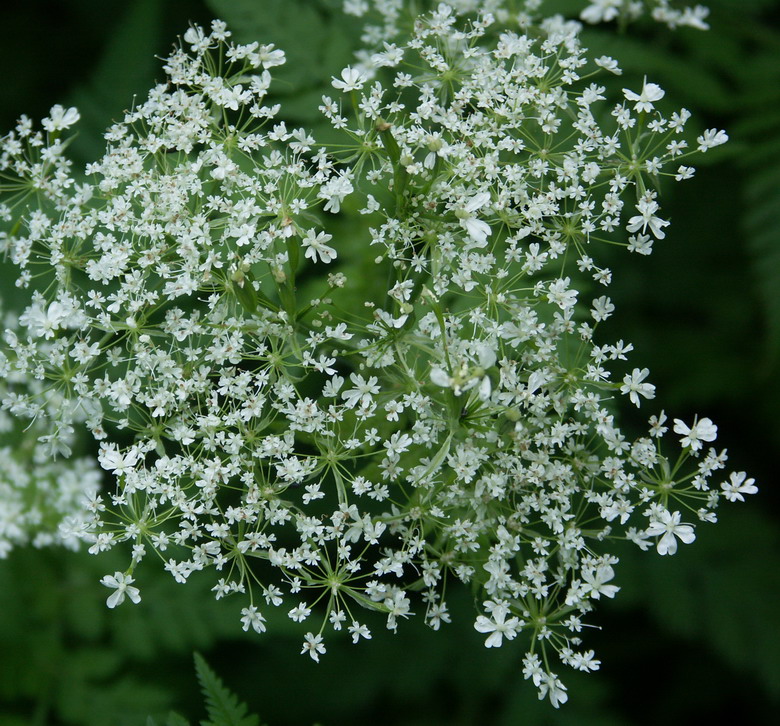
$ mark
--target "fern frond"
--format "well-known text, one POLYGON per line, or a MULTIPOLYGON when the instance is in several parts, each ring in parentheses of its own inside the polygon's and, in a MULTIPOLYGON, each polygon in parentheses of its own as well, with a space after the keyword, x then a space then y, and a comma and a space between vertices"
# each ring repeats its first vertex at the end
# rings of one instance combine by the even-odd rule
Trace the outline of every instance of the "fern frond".
POLYGON ((744 158, 746 173, 744 196, 743 226, 752 260, 753 273, 762 302, 767 328, 767 351, 770 365, 780 359, 780 114, 775 110, 780 99, 780 93, 776 93, 774 98, 764 104, 755 116, 761 123, 744 124, 741 130, 744 135, 756 139, 744 158))
POLYGON ((191 726, 189 721, 176 712, 171 711, 168 715, 165 726, 191 726))
POLYGON ((194 658, 197 675, 206 704, 209 720, 201 722, 201 726, 259 726, 259 719, 256 715, 248 714, 248 708, 236 695, 229 691, 200 654, 195 653, 194 658))

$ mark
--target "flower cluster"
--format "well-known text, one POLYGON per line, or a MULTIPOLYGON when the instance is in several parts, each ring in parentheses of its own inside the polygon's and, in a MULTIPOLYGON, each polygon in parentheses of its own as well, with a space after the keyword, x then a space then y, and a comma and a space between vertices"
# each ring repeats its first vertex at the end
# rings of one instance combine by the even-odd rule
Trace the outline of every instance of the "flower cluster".
POLYGON ((653 20, 663 23, 673 29, 679 27, 689 27, 700 30, 705 30, 709 28, 705 20, 709 15, 709 9, 701 5, 686 6, 681 9, 674 8, 669 0, 648 0, 644 2, 637 0, 590 0, 589 5, 580 13, 580 18, 589 23, 598 23, 619 20, 625 22, 635 20, 640 17, 649 9, 653 20))
MULTIPOLYGON (((662 23, 672 29, 683 27, 705 30, 709 28, 706 20, 710 12, 708 8, 699 4, 675 8, 676 0, 578 0, 580 5, 585 5, 579 16, 585 23, 596 24, 617 21, 624 24, 637 20, 647 13, 654 21, 662 23)), ((404 0, 343 0, 343 11, 349 15, 372 18, 372 22, 366 25, 363 40, 367 46, 373 47, 385 42, 390 42, 403 33, 404 24, 408 19, 408 6, 404 0)), ((450 0, 446 4, 459 14, 478 13, 489 13, 504 24, 511 19, 511 8, 505 0, 450 0)), ((523 27, 527 27, 537 20, 546 0, 524 0, 517 4, 519 12, 513 19, 523 27)))
MULTIPOLYGON (((75 110, 54 109, 39 132, 25 118, 2 142, 0 168, 9 200, 0 211, 10 226, 1 241, 28 302, 3 337, 0 372, 5 381, 2 409, 34 425, 38 443, 67 458, 76 428, 90 432, 99 447, 97 459, 114 483, 102 494, 82 472, 86 504, 61 524, 62 536, 82 539, 94 554, 128 543, 129 568, 104 577, 109 607, 141 599, 139 565, 151 556, 182 584, 196 571, 214 570, 214 596, 239 595, 243 629, 265 632, 265 610, 282 607, 305 631, 302 652, 319 661, 329 632, 347 629, 354 642, 370 638, 369 611, 380 613, 389 629, 418 612, 434 630, 449 622, 447 585, 467 584, 481 603, 474 625, 489 647, 526 635, 525 674, 556 707, 567 699, 552 656, 580 671, 595 670, 599 661, 581 644, 583 621, 598 599, 616 595, 614 539, 670 555, 696 537, 693 520, 714 521, 720 499, 740 500, 757 489, 742 471, 723 480, 726 452, 704 447, 716 438, 710 419, 672 422, 680 442, 669 442, 666 414, 651 416, 647 434, 631 441, 616 423, 620 395, 636 406, 656 396, 646 370, 627 365, 630 343, 600 339, 615 306, 605 292, 613 273, 597 260, 606 243, 647 255, 666 228, 655 190, 658 178, 689 179, 686 110, 660 111, 664 90, 650 81, 608 107, 599 75, 621 72, 614 58, 590 59, 579 41, 579 22, 506 13, 501 3, 444 3, 406 27, 400 2, 376 2, 386 21, 356 65, 343 69, 319 107, 341 142, 321 145, 304 129, 289 129, 265 98, 282 53, 271 46, 234 44, 223 23, 189 30, 165 66, 167 80, 106 133, 107 153, 77 177, 67 162, 59 133, 78 118, 75 110), (348 239, 341 221, 345 209, 355 218, 348 239)), ((698 138, 698 153, 727 140, 714 128, 698 138)))

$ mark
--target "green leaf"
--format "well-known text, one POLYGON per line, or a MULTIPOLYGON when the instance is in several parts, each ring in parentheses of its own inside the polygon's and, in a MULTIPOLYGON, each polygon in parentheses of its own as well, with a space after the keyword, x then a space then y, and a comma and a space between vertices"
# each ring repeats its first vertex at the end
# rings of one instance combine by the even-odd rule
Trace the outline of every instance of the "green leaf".
POLYGON ((269 100, 278 101, 284 99, 282 117, 289 120, 310 124, 322 118, 318 108, 323 93, 334 90, 330 87, 330 78, 355 59, 354 54, 360 34, 360 23, 323 0, 206 0, 206 4, 219 17, 226 21, 237 42, 272 43, 286 53, 286 64, 272 69, 274 79, 269 100))
POLYGON ((214 672, 210 669, 205 660, 200 654, 195 653, 194 658, 197 675, 206 702, 209 720, 201 722, 201 726, 259 726, 259 718, 255 715, 247 715, 247 705, 239 701, 237 696, 228 690, 214 672))
POLYGON ((621 585, 625 586, 617 607, 644 605, 663 629, 681 638, 699 641, 735 670, 752 674, 770 697, 780 697, 780 613, 776 605, 776 594, 780 589, 780 541, 775 523, 755 509, 742 505, 741 509, 723 510, 717 528, 698 527, 695 545, 681 549, 674 557, 663 558, 629 549, 621 557, 621 585))
POLYGON ((121 21, 109 39, 105 51, 90 80, 74 92, 69 102, 79 108, 81 119, 78 126, 79 135, 74 141, 71 154, 75 158, 90 161, 99 157, 105 147, 102 137, 103 131, 114 120, 119 119, 132 103, 135 94, 145 94, 158 71, 159 61, 155 57, 161 44, 162 0, 137 0, 122 7, 127 8, 121 21))
MULTIPOLYGON (((756 108, 735 131, 744 138, 762 139, 752 143, 742 159, 746 178, 743 195, 742 224, 749 249, 756 286, 762 302, 766 326, 768 363, 776 363, 780 357, 780 217, 778 213, 780 206, 780 113, 773 111, 780 100, 780 94, 775 93, 773 98, 762 108, 756 108)), ((780 81, 775 73, 776 83, 780 81)))
POLYGON ((179 714, 175 712, 171 711, 168 716, 166 722, 166 726, 190 726, 190 722, 179 714))
POLYGON ((277 93, 295 93, 311 84, 321 73, 318 63, 326 35, 323 19, 314 2, 301 3, 296 0, 266 0, 260 3, 253 0, 207 0, 207 4, 216 14, 227 22, 236 39, 240 42, 272 43, 284 51, 287 59, 284 66, 273 69, 273 76, 281 81, 281 87, 274 88, 277 93))

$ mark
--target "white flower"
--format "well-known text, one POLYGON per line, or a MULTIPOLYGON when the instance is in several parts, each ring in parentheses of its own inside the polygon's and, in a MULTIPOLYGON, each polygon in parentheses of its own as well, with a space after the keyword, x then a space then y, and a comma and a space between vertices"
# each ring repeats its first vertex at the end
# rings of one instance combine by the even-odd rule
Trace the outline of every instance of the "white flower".
POLYGON ((459 218, 461 226, 465 229, 471 239, 475 242, 478 247, 484 247, 487 243, 487 239, 491 232, 491 227, 485 222, 477 218, 475 213, 481 209, 490 202, 490 194, 487 192, 482 192, 475 195, 471 198, 462 206, 456 210, 455 214, 459 218))
POLYGON ((361 637, 370 640, 372 636, 367 626, 356 621, 353 621, 351 625, 347 628, 351 635, 353 644, 358 642, 361 637))
POLYGON ((502 646, 503 636, 510 640, 515 638, 523 624, 517 617, 513 617, 507 620, 508 608, 504 606, 495 606, 492 612, 492 620, 486 617, 481 615, 477 617, 474 626, 477 631, 481 633, 490 633, 484 644, 487 648, 498 647, 502 646))
POLYGON ((54 337, 55 332, 61 328, 70 315, 69 310, 59 302, 53 301, 45 310, 39 301, 27 308, 20 318, 20 323, 28 328, 32 337, 42 337, 49 340, 54 337))
POLYGON ((571 280, 568 276, 554 281, 550 283, 547 297, 550 302, 557 305, 564 311, 572 309, 576 303, 577 299, 578 291, 569 287, 571 280))
POLYGON ((241 609, 241 621, 244 631, 248 631, 251 626, 256 633, 261 633, 266 632, 265 619, 255 606, 241 609))
POLYGON ((340 174, 327 182, 318 193, 318 197, 325 200, 324 211, 329 211, 335 213, 340 212, 340 205, 344 198, 354 190, 353 186, 350 180, 346 175, 340 174))
POLYGON ((346 92, 356 90, 360 90, 367 80, 367 75, 361 70, 348 66, 341 71, 341 80, 337 79, 333 76, 332 86, 339 90, 346 92))
POLYGON ((550 673, 543 676, 543 681, 539 687, 539 699, 542 700, 545 696, 549 696, 550 701, 554 708, 559 708, 560 705, 567 702, 568 698, 567 689, 555 674, 550 673))
POLYGON ((743 494, 756 494, 758 489, 755 485, 753 478, 746 478, 746 472, 735 472, 730 475, 729 481, 722 483, 721 487, 724 493, 723 495, 727 500, 733 502, 738 501, 745 502, 743 494))
POLYGON ((49 117, 42 119, 42 125, 45 130, 49 132, 53 132, 65 129, 77 123, 80 118, 80 114, 74 106, 67 109, 60 105, 56 105, 50 109, 49 117))
POLYGON ((627 100, 636 102, 633 108, 638 112, 651 112, 653 109, 653 103, 663 98, 666 93, 661 87, 654 83, 648 83, 645 78, 641 93, 638 94, 624 87, 623 92, 627 100))
POLYGON ((583 570, 582 577, 586 585, 584 588, 586 594, 595 599, 600 599, 601 594, 609 598, 613 598, 620 589, 618 586, 606 584, 609 581, 613 579, 615 574, 611 565, 603 564, 593 569, 583 570))
POLYGON ((584 21, 593 24, 604 22, 608 22, 618 17, 623 0, 593 0, 589 6, 582 10, 579 17, 584 21))
POLYGON ((657 550, 660 555, 674 555, 677 550, 677 537, 685 544, 691 544, 695 539, 695 533, 692 525, 680 523, 681 515, 679 511, 672 513, 664 509, 647 528, 645 532, 648 536, 662 536, 657 543, 657 550))
POLYGON ((614 58, 607 56, 602 56, 594 60, 597 65, 610 72, 616 75, 622 75, 622 70, 614 58))
POLYGON ((103 444, 99 453, 98 458, 101 465, 105 470, 113 472, 118 475, 125 473, 133 468, 139 458, 138 452, 134 449, 129 450, 123 454, 115 447, 103 444))
POLYGON ((654 215, 660 209, 657 203, 651 196, 645 196, 637 203, 636 207, 640 214, 630 218, 626 227, 627 231, 633 233, 641 230, 644 234, 648 225, 652 234, 658 239, 662 239, 666 236, 662 229, 670 224, 669 222, 654 215))
POLYGON ((379 392, 380 388, 377 384, 379 379, 374 376, 370 376, 367 381, 361 375, 352 373, 350 379, 356 387, 341 393, 347 407, 354 408, 359 405, 364 406, 370 406, 373 401, 373 396, 379 392))
POLYGON ((332 235, 322 232, 317 233, 312 229, 308 229, 302 240, 302 245, 306 248, 303 256, 316 262, 318 255, 321 262, 328 264, 336 258, 337 254, 335 249, 325 244, 332 239, 332 235))
POLYGON ((591 314, 596 322, 601 322, 609 318, 616 308, 608 297, 603 296, 593 301, 593 307, 591 310, 591 314))
POLYGON ((264 69, 282 65, 286 62, 285 51, 275 48, 274 44, 266 44, 259 47, 257 55, 257 59, 264 69))
POLYGON ((714 129, 706 129, 704 133, 697 138, 699 152, 705 152, 709 149, 723 144, 727 142, 729 138, 725 131, 714 129))
POLYGON ((620 389, 621 393, 628 394, 630 399, 638 408, 640 405, 639 394, 648 399, 655 398, 655 386, 649 383, 643 383, 644 379, 649 375, 649 368, 639 369, 635 368, 631 373, 624 376, 623 383, 620 389))
POLYGON ((674 432, 681 435, 681 445, 684 447, 690 447, 693 452, 699 451, 702 447, 702 441, 711 442, 717 438, 717 426, 708 418, 703 418, 699 421, 696 417, 692 426, 688 427, 681 419, 674 419, 674 432))
POLYGON ((113 576, 109 575, 104 576, 99 582, 104 586, 117 589, 107 599, 106 603, 109 608, 114 608, 123 602, 126 595, 134 603, 139 603, 141 599, 139 589, 130 585, 135 581, 131 576, 117 571, 113 576))
POLYGON ((315 636, 311 633, 307 633, 305 636, 305 640, 300 654, 304 654, 308 653, 315 662, 319 662, 319 654, 324 654, 326 651, 322 636, 319 634, 315 636))

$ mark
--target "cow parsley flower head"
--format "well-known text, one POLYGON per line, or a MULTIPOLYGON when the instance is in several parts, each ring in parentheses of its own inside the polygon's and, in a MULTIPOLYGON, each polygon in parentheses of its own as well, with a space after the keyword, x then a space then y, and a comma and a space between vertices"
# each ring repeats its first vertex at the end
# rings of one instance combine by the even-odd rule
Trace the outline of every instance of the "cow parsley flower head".
MULTIPOLYGON (((609 103, 600 77, 620 70, 610 58, 591 59, 579 40, 580 22, 539 15, 536 2, 518 17, 499 1, 444 3, 407 25, 401 0, 348 1, 347 11, 368 18, 360 64, 343 69, 319 107, 334 143, 287 124, 267 95, 284 53, 270 45, 236 45, 223 23, 191 28, 164 64, 166 79, 106 132, 106 152, 81 173, 74 171, 60 139, 22 122, 0 141, 0 169, 15 200, 4 215, 3 251, 16 268, 24 304, 0 343, 3 414, 30 427, 36 444, 80 472, 71 456, 82 435, 93 437, 107 486, 84 485, 61 527, 96 554, 118 547, 128 553, 128 569, 104 576, 109 607, 140 599, 139 583, 151 554, 181 584, 201 570, 212 573, 214 597, 238 600, 239 627, 264 634, 275 609, 305 630, 301 653, 319 662, 330 634, 346 628, 354 642, 371 638, 371 617, 393 631, 417 613, 435 630, 451 621, 446 596, 456 581, 481 594, 474 626, 490 649, 516 639, 527 645, 523 673, 556 708, 568 698, 555 662, 586 671, 599 666, 579 635, 595 602, 618 594, 619 564, 610 543, 627 539, 665 555, 696 537, 681 510, 712 520, 721 499, 738 500, 756 488, 740 474, 713 488, 709 480, 725 463, 725 453, 705 448, 717 431, 709 419, 673 423, 681 445, 666 440, 665 415, 651 417, 647 434, 632 439, 617 425, 615 397, 646 406, 657 395, 646 368, 629 367, 630 343, 612 338, 608 325, 616 306, 604 292, 616 273, 601 262, 605 242, 647 255, 668 226, 653 186, 661 173, 680 177, 688 112, 657 110, 663 91, 652 82, 609 103)), ((43 128, 73 122, 71 111, 52 111, 43 128)), ((720 144, 726 134, 705 132, 699 147, 720 144)), ((4 523, 0 543, 22 539, 4 523)), ((617 3, 594 3, 606 20, 617 3)))

